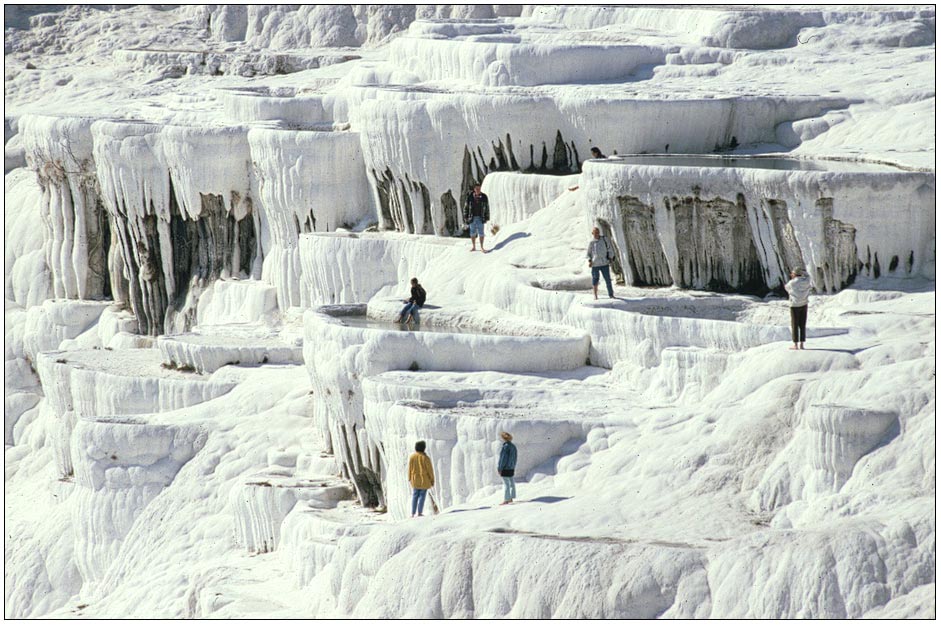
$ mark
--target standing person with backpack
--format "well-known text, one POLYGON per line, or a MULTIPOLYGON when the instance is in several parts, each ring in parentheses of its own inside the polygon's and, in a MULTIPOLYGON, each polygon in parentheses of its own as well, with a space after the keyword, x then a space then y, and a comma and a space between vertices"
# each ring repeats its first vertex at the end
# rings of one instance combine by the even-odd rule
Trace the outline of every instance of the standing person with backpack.
POLYGON ((497 469, 498 473, 502 478, 504 483, 504 501, 499 505, 505 505, 513 502, 516 496, 515 479, 515 467, 517 463, 517 448, 512 442, 512 435, 507 432, 501 432, 500 436, 504 442, 501 448, 497 469))
POLYGON ((472 251, 476 251, 476 242, 478 235, 480 239, 481 251, 485 253, 484 244, 484 224, 490 220, 490 216, 489 201, 487 195, 481 192, 481 187, 478 183, 474 187, 472 192, 467 195, 463 210, 463 216, 465 223, 469 225, 472 242, 472 251))
POLYGON ((609 266, 611 261, 614 257, 614 252, 606 237, 602 237, 598 227, 594 227, 591 232, 592 238, 589 243, 587 254, 588 263, 591 270, 594 299, 598 300, 598 293, 599 275, 604 277, 609 298, 614 298, 609 266))
POLYGON ((426 300, 426 292, 419 282, 417 278, 411 278, 411 287, 410 298, 407 300, 403 300, 404 306, 395 320, 396 323, 401 322, 410 323, 413 319, 415 323, 420 323, 419 309, 423 306, 426 300))
POLYGON ((428 490, 434 486, 434 471, 430 459, 425 452, 426 442, 422 440, 415 443, 415 452, 410 456, 408 464, 408 478, 413 490, 411 509, 412 517, 422 516, 424 503, 428 490))

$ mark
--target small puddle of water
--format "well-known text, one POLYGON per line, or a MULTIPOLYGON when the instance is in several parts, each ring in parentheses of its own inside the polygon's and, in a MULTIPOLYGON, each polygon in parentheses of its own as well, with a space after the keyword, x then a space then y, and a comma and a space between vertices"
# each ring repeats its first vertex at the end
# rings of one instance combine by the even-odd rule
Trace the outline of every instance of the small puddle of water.
POLYGON ((610 162, 638 165, 714 168, 747 168, 796 171, 861 172, 863 173, 884 172, 899 172, 904 171, 891 165, 850 161, 793 159, 789 158, 763 157, 719 157, 684 155, 671 156, 667 155, 638 155, 618 157, 610 162))
POLYGON ((476 329, 472 329, 449 326, 432 326, 422 323, 410 325, 379 320, 361 315, 344 315, 335 317, 345 325, 352 327, 389 331, 466 334, 487 335, 493 335, 497 333, 476 329))

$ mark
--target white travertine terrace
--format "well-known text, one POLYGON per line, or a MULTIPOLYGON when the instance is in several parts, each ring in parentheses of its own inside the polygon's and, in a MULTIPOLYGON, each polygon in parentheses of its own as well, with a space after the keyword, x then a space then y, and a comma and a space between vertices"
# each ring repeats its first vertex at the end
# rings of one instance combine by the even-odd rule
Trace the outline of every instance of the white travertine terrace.
POLYGON ((936 612, 935 7, 805 7, 408 5, 16 6, 5 7, 5 617, 10 618, 933 618, 936 612), (796 267, 812 278, 806 350, 793 350, 783 283, 796 267), (611 242, 615 298, 593 299, 586 249, 595 225, 611 242), (422 517, 413 519, 406 462, 422 439, 437 476, 422 517), (462 213, 465 196, 478 183, 491 200, 483 252, 471 251, 462 213), (505 507, 497 462, 504 430, 518 446, 517 498, 505 507), (414 277, 428 291, 418 324, 395 324, 414 277))

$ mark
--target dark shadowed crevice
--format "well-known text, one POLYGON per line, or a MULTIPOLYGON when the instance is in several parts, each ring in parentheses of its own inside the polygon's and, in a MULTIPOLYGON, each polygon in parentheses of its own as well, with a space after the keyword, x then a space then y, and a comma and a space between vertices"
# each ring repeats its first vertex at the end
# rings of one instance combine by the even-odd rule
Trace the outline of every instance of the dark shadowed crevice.
POLYGON ((786 278, 791 270, 797 267, 804 267, 804 260, 791 222, 789 218, 787 203, 781 200, 767 198, 762 201, 765 213, 771 223, 776 243, 773 251, 778 259, 782 276, 786 278))
POLYGON ((110 268, 111 242, 112 244, 111 219, 100 200, 99 199, 95 213, 99 222, 100 243, 101 249, 100 254, 101 270, 102 294, 105 299, 114 299, 112 288, 112 278, 110 268))
POLYGON ((569 157, 566 144, 562 136, 561 131, 557 131, 553 152, 552 170, 560 172, 569 170, 569 157))
POLYGON ((403 181, 399 181, 399 186, 401 201, 402 202, 401 209, 406 227, 405 231, 411 233, 416 233, 410 195, 403 181))
POLYGON ((459 233, 461 229, 461 221, 458 203, 454 198, 450 189, 440 197, 445 219, 445 232, 440 234, 449 234, 453 236, 459 233))
POLYGON ((417 188, 420 192, 422 201, 423 211, 423 219, 424 221, 422 231, 423 234, 434 234, 434 228, 430 195, 426 186, 422 183, 417 183, 417 188))
POLYGON ((672 211, 676 230, 675 237, 681 274, 676 281, 677 285, 686 288, 706 289, 721 292, 738 292, 763 295, 769 290, 764 281, 762 268, 753 239, 743 195, 739 194, 734 203, 722 198, 703 199, 699 196, 700 190, 695 186, 691 196, 666 198, 668 211, 672 211))
POLYGON ((627 247, 626 254, 626 263, 630 269, 633 286, 667 286, 673 284, 668 263, 660 242, 654 215, 654 207, 643 203, 637 197, 629 196, 617 197, 620 210, 621 227, 627 247))
POLYGON ((391 213, 390 186, 387 178, 391 177, 391 172, 387 168, 385 176, 381 176, 373 169, 371 173, 376 187, 380 210, 380 216, 384 228, 388 228, 395 223, 391 213))
MULTIPOLYGON (((824 243, 825 247, 824 262, 824 281, 817 281, 818 288, 822 287, 831 292, 835 292, 855 282, 857 271, 857 250, 855 238, 856 229, 853 225, 833 219, 833 198, 821 198, 816 201, 815 207, 821 214, 824 225, 824 243)), ((877 257, 873 266, 874 277, 878 277, 879 267, 877 257)))
POLYGON ((511 170, 516 171, 521 169, 514 154, 512 147, 512 141, 511 137, 508 132, 506 135, 506 149, 509 156, 509 166, 511 170))

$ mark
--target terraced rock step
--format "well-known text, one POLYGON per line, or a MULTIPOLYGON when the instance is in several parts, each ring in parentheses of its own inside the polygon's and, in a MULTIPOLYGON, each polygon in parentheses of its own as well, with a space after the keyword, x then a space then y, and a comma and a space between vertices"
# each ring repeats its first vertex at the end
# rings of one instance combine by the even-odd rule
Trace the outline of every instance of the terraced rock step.
POLYGON ((801 420, 792 440, 769 467, 752 497, 752 505, 762 511, 770 511, 798 500, 811 498, 818 495, 838 492, 853 475, 858 462, 865 456, 899 435, 899 416, 891 411, 836 405, 810 405, 801 415, 801 420))
POLYGON ((431 373, 391 372, 368 378, 363 383, 365 417, 375 438, 382 441, 384 484, 391 514, 399 519, 408 517, 409 494, 406 461, 416 440, 425 440, 436 473, 436 485, 429 493, 433 503, 440 509, 466 502, 475 492, 494 484, 493 472, 500 449, 499 433, 508 430, 527 451, 516 467, 518 479, 527 480, 537 474, 553 474, 557 460, 574 452, 589 439, 591 431, 618 423, 624 426, 629 420, 611 416, 608 406, 615 401, 628 403, 628 396, 588 380, 599 371, 588 367, 563 375, 515 375, 486 373, 431 373))
POLYGON ((303 364, 303 351, 302 340, 297 339, 290 342, 277 336, 244 336, 232 334, 212 333, 214 334, 188 333, 179 335, 160 337, 157 341, 157 347, 161 354, 165 365, 184 371, 189 370, 201 373, 211 373, 226 365, 303 364))
POLYGON ((381 526, 386 515, 378 515, 348 502, 340 502, 336 508, 322 509, 299 504, 286 516, 281 526, 281 537, 280 550, 290 561, 297 587, 303 588, 335 558, 340 542, 347 537, 355 542, 381 526))
POLYGON ((208 430, 198 423, 175 424, 161 423, 150 416, 80 418, 75 427, 74 442, 76 485, 72 516, 77 535, 81 537, 76 553, 76 564, 86 580, 99 580, 117 555, 121 545, 144 509, 167 487, 172 483, 180 469, 202 449, 209 435, 208 430))
POLYGON ((110 306, 111 302, 92 300, 76 300, 57 299, 44 301, 42 305, 31 308, 27 311, 24 332, 24 353, 34 361, 40 352, 59 349, 63 341, 76 338, 93 326, 104 310, 110 306))
POLYGON ((293 475, 286 475, 279 473, 259 473, 232 491, 231 501, 235 511, 235 535, 237 544, 254 553, 264 553, 276 550, 280 540, 282 522, 295 506, 299 504, 312 509, 328 509, 336 507, 340 501, 353 499, 353 491, 349 483, 334 477, 318 477, 304 478, 293 475))
POLYGON ((315 53, 311 54, 259 52, 237 52, 181 50, 129 49, 115 51, 113 55, 115 62, 129 67, 133 69, 150 71, 163 70, 163 77, 182 76, 186 74, 228 75, 232 74, 241 76, 270 75, 287 74, 344 62, 360 58, 356 55, 340 54, 333 52, 315 53))
POLYGON ((157 349, 140 349, 116 351, 91 349, 62 352, 48 352, 38 355, 36 367, 57 422, 53 438, 56 462, 60 477, 73 475, 71 444, 72 432, 77 419, 109 415, 137 415, 170 411, 204 402, 224 394, 236 386, 234 381, 207 377, 166 368, 157 349))
MULTIPOLYGON (((384 504, 381 486, 381 467, 379 445, 365 432, 361 383, 364 377, 394 370, 450 371, 489 370, 512 372, 573 370, 583 365, 588 357, 589 337, 582 331, 532 321, 506 314, 493 326, 480 323, 480 310, 464 304, 437 311, 441 316, 434 323, 441 325, 484 327, 491 332, 499 330, 507 333, 458 334, 423 332, 403 332, 391 327, 387 330, 347 326, 333 315, 347 315, 351 306, 325 306, 305 313, 305 364, 310 374, 315 395, 323 399, 315 404, 315 418, 343 468, 344 476, 355 482, 361 503, 370 507, 384 504), (346 363, 353 359, 366 365, 362 368, 349 368, 346 363)), ((377 311, 388 319, 394 315, 392 302, 380 302, 377 311)))

